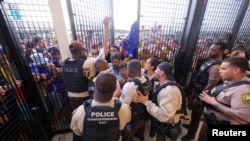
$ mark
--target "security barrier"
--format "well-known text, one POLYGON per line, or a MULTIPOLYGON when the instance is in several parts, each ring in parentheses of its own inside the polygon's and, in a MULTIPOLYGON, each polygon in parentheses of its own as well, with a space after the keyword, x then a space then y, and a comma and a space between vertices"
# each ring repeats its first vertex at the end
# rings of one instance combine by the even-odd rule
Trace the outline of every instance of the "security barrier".
MULTIPOLYGON (((35 54, 32 49, 36 46, 34 40, 36 37, 40 43, 44 43, 45 47, 42 52, 46 57, 50 47, 57 47, 60 51, 63 47, 58 46, 57 36, 47 1, 34 0, 30 1, 22 0, 5 0, 1 2, 0 62, 0 81, 0 138, 4 140, 45 140, 54 134, 69 131, 69 126, 71 115, 67 100, 66 88, 61 88, 58 97, 49 93, 45 90, 45 86, 36 81, 41 75, 34 70, 30 70, 30 56, 35 54), (22 84, 19 88, 16 80, 23 80, 22 84), (41 114, 45 116, 40 119, 33 118, 41 114), (7 89, 1 89, 5 85, 7 89), (41 130, 44 134, 38 134, 41 130)), ((184 87, 188 86, 192 73, 200 66, 198 65, 207 60, 208 47, 213 43, 217 41, 222 41, 227 43, 229 52, 235 50, 241 50, 246 51, 247 55, 250 55, 249 50, 250 29, 249 25, 250 13, 249 0, 226 0, 173 0, 169 1, 163 0, 139 0, 134 2, 138 4, 138 18, 129 32, 129 37, 124 37, 133 42, 133 46, 123 46, 124 51, 126 57, 136 57, 144 62, 148 58, 153 56, 161 60, 168 61, 175 65, 175 76, 177 81, 184 87), (135 52, 131 52, 131 47, 135 48, 135 52)), ((69 35, 72 39, 80 41, 90 50, 94 47, 98 49, 102 48, 103 42, 103 17, 108 16, 113 17, 113 0, 101 0, 97 1, 81 0, 67 0, 66 3, 68 11, 68 16, 71 21, 69 35)), ((115 34, 120 29, 115 29, 112 21, 110 27, 109 44, 118 43, 125 38, 115 34)))

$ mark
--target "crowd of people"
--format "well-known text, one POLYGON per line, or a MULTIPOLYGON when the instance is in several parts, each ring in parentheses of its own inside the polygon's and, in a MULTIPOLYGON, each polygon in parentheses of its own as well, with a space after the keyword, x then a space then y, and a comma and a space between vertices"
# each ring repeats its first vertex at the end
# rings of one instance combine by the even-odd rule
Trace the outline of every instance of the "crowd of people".
MULTIPOLYGON (((214 124, 242 125, 250 123, 250 110, 249 101, 250 85, 246 82, 233 87, 228 87, 214 96, 210 96, 215 87, 229 85, 242 81, 250 81, 247 75, 249 64, 243 51, 235 51, 223 58, 224 51, 227 47, 224 42, 217 42, 212 44, 209 48, 207 54, 208 60, 202 64, 192 78, 191 82, 193 85, 191 93, 183 97, 182 89, 175 80, 173 74, 175 69, 172 62, 166 59, 160 60, 157 54, 147 58, 143 66, 139 59, 130 59, 124 61, 124 57, 120 51, 120 47, 115 45, 108 45, 108 37, 109 19, 104 19, 104 36, 103 49, 94 57, 82 42, 73 40, 70 43, 68 48, 73 56, 62 60, 59 48, 53 47, 46 49, 44 43, 41 38, 37 38, 31 43, 27 42, 26 47, 28 54, 27 64, 30 68, 35 80, 41 85, 43 85, 49 98, 53 102, 54 116, 58 118, 58 111, 62 108, 62 104, 60 100, 62 95, 62 89, 67 91, 67 95, 71 110, 72 116, 70 127, 72 129, 74 141, 104 140, 109 141, 131 141, 135 137, 142 141, 145 140, 144 134, 146 122, 150 122, 150 137, 156 136, 156 141, 165 141, 166 136, 175 141, 182 132, 181 126, 188 129, 187 134, 181 138, 184 141, 193 140, 197 134, 200 121, 204 114, 204 120, 198 140, 203 140, 207 139, 207 125, 214 124), (177 112, 183 107, 183 101, 187 99, 191 113, 190 124, 181 124, 181 116, 185 113, 177 112), (212 114, 215 117, 214 122, 209 121, 212 114), (147 85, 146 91, 143 84, 147 85)), ((171 51, 175 51, 180 46, 174 41, 170 44, 178 47, 171 51)), ((161 25, 155 29, 155 33, 160 34, 161 25)), ((165 51, 159 48, 158 51, 165 51)))

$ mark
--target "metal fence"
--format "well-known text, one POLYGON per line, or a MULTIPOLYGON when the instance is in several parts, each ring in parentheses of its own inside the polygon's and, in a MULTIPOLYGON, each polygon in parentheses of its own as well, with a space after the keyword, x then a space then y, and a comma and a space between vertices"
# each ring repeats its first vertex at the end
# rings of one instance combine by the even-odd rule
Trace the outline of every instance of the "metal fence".
POLYGON ((178 0, 170 1, 160 0, 156 1, 152 0, 146 1, 141 1, 140 20, 140 41, 139 39, 140 45, 138 51, 139 59, 146 59, 152 56, 157 57, 162 60, 166 60, 174 64, 174 59, 177 53, 180 46, 180 42, 186 21, 186 17, 190 1, 186 0, 178 0))
POLYGON ((233 26, 236 21, 237 16, 241 5, 242 1, 235 1, 233 0, 226 2, 215 0, 209 0, 206 6, 206 11, 205 9, 204 15, 196 44, 196 49, 193 58, 193 63, 191 69, 192 73, 195 69, 199 68, 200 64, 207 60, 208 53, 208 49, 211 44, 218 41, 222 41, 226 43, 228 43, 230 39, 230 34, 232 31, 233 26))
MULTIPOLYGON (((227 50, 234 50, 239 49, 239 43, 244 40, 248 40, 250 37, 245 34, 250 29, 243 25, 247 23, 248 16, 242 17, 240 15, 244 14, 244 7, 247 1, 242 0, 238 1, 231 0, 227 1, 219 0, 208 0, 206 6, 204 13, 204 17, 203 17, 201 26, 196 43, 196 47, 195 52, 192 59, 192 65, 190 66, 189 79, 193 72, 198 69, 201 64, 208 59, 208 49, 211 44, 215 42, 222 41, 228 44, 228 48, 225 52, 224 56, 226 57, 229 53, 227 50), (243 19, 246 21, 240 26, 243 19), (246 31, 242 30, 238 31, 240 27, 246 31), (235 38, 231 37, 235 36, 235 38)), ((246 50, 246 46, 241 46, 242 50, 246 50)), ((187 79, 187 83, 190 81, 187 79)))
MULTIPOLYGON (((5 136, 12 137, 11 135, 16 136, 21 140, 46 140, 46 134, 48 134, 47 139, 52 134, 64 131, 69 131, 69 125, 71 117, 71 112, 70 112, 66 97, 66 89, 62 87, 59 92, 56 93, 57 97, 52 97, 53 92, 48 92, 44 84, 35 80, 41 77, 40 73, 31 70, 37 65, 37 62, 32 62, 31 56, 36 54, 39 50, 34 50, 37 41, 44 43, 44 48, 39 51, 41 53, 45 56, 51 47, 55 47, 59 49, 53 22, 47 1, 41 1, 37 0, 31 1, 8 0, 1 2, 1 10, 4 14, 6 23, 9 25, 10 31, 13 35, 12 37, 16 43, 17 47, 3 45, 3 53, 7 53, 14 48, 19 52, 21 58, 19 58, 24 63, 22 67, 26 68, 25 72, 29 72, 25 77, 34 78, 33 81, 26 82, 26 90, 19 89, 14 91, 16 96, 14 100, 8 101, 14 105, 17 101, 18 108, 11 112, 21 115, 15 117, 22 120, 9 120, 6 125, 8 128, 0 128, 1 132, 1 138, 5 136), (27 86, 32 82, 34 87, 27 90, 27 86), (10 132, 9 128, 14 128, 16 132, 10 132), (35 98, 38 100, 33 99, 34 95, 39 95, 35 98), (38 90, 34 93, 30 89, 38 90), (23 132, 25 136, 18 135, 23 132), (19 96, 21 96, 21 102, 19 102, 19 96), (41 103, 35 103, 35 101, 41 101, 41 103), (60 105, 59 109, 55 105, 60 105), (48 127, 47 129, 43 129, 44 127, 48 127), (43 113, 41 118, 40 116, 41 113, 43 113), (25 95, 20 95, 24 93, 25 95), (25 139, 21 138, 26 137, 25 139), (48 131, 41 131, 46 130, 48 131)), ((10 53, 8 56, 18 59, 18 57, 10 53)), ((3 69, 6 73, 11 71, 3 69)), ((55 56, 46 56, 51 58, 55 56)), ((12 73, 10 77, 14 77, 12 73)), ((19 71, 16 68, 15 71, 19 71)), ((19 79, 25 79, 24 77, 19 79)))
POLYGON ((187 86, 191 76, 195 69, 199 68, 199 65, 208 59, 207 56, 209 46, 213 43, 218 41, 222 41, 228 44, 228 48, 229 52, 237 49, 246 51, 247 49, 248 51, 249 37, 248 33, 249 29, 247 26, 249 23, 249 0, 243 0, 236 1, 232 0, 226 1, 221 0, 193 1, 177 1, 179 0, 165 1, 161 0, 155 1, 148 0, 146 1, 141 1, 140 12, 140 43, 138 50, 139 59, 145 60, 150 57, 154 56, 162 60, 166 60, 174 64, 176 59, 180 60, 184 59, 176 57, 180 49, 185 53, 180 53, 180 55, 185 57, 185 61, 180 61, 176 64, 180 66, 182 62, 184 67, 186 68, 180 67, 182 69, 188 70, 187 76, 180 71, 175 75, 184 77, 185 81, 184 85, 187 86), (201 8, 198 12, 202 13, 197 17, 192 17, 196 14, 192 14, 192 10, 201 8), (197 26, 192 28, 192 24, 197 26), (187 59, 188 65, 185 65, 187 59), (199 3, 196 6, 195 3, 199 3))
MULTIPOLYGON (((112 0, 100 0, 96 1, 82 0, 81 1, 77 0, 67 0, 67 3, 69 11, 69 16, 71 20, 71 26, 73 39, 83 42, 83 43, 90 51, 93 46, 97 46, 99 50, 102 46, 103 34, 103 23, 104 17, 113 17, 112 8, 112 0)), ((111 32, 111 33, 110 37, 112 37, 114 32, 111 32)), ((111 25, 111 30, 113 26, 114 25, 111 25)), ((111 38, 110 38, 110 42, 111 42, 111 38)))
MULTIPOLYGON (((1 44, 1 54, 11 57, 4 61, 18 57, 10 53, 12 49, 16 49, 21 58, 18 59, 22 60, 25 71, 33 81, 29 81, 28 83, 34 83, 32 89, 36 89, 38 93, 35 93, 26 89, 27 85, 22 89, 14 90, 5 94, 5 97, 1 98, 1 115, 0 138, 6 140, 48 140, 52 134, 69 131, 69 127, 71 116, 71 111, 68 104, 67 97, 67 92, 64 87, 60 87, 60 92, 55 93, 47 91, 46 86, 42 83, 38 81, 42 76, 37 72, 36 67, 39 62, 34 61, 32 62, 31 56, 41 52, 45 58, 54 56, 47 56, 51 48, 55 47, 60 50, 57 39, 51 14, 48 3, 48 1, 42 1, 36 0, 32 1, 6 0, 1 3, 1 12, 3 12, 3 20, 7 23, 11 36, 17 47, 8 46, 7 44, 1 44), (34 48, 38 45, 35 43, 44 44, 44 48, 40 50, 34 48), (37 95, 34 100, 32 95, 37 95), (12 105, 11 107, 7 105, 12 105)), ((97 44, 100 48, 102 43, 103 25, 102 21, 105 16, 111 16, 111 7, 112 1, 108 0, 98 1, 67 1, 69 5, 72 5, 69 17, 73 19, 73 25, 69 34, 73 39, 81 41, 90 49, 92 44, 97 44)), ((5 72, 12 72, 11 69, 4 68, 0 69, 5 72)), ((21 64, 13 64, 10 68, 14 67, 14 71, 20 71, 14 66, 21 64)), ((58 74, 57 80, 62 80, 60 74, 58 74)), ((7 77, 14 78, 15 74, 11 74, 7 77)), ((25 79, 21 77, 18 79, 25 79)), ((25 74, 23 71, 21 74, 25 74)))
POLYGON ((244 5, 247 5, 246 9, 246 13, 241 20, 243 20, 241 26, 239 28, 238 34, 232 48, 232 50, 234 50, 238 49, 246 51, 246 52, 249 57, 250 53, 249 55, 250 39, 250 30, 249 26, 250 22, 250 7, 246 4, 244 5))
MULTIPOLYGON (((176 76, 183 76, 184 85, 188 85, 191 75, 199 64, 207 60, 207 54, 209 45, 217 41, 223 41, 227 43, 230 50, 242 49, 243 50, 249 50, 250 29, 248 25, 250 21, 250 13, 249 0, 172 0, 142 0, 140 4, 139 31, 139 44, 136 48, 138 52, 138 59, 145 61, 148 58, 153 56, 157 57, 161 60, 166 60, 176 65, 176 76), (186 74, 182 70, 189 70, 186 74), (198 13, 199 17, 194 15, 198 13)), ((13 38, 16 47, 3 44, 1 39, 1 50, 0 61, 2 77, 1 80, 6 82, 0 85, 10 85, 12 88, 3 95, 0 95, 1 108, 0 119, 0 135, 1 139, 8 140, 12 136, 20 140, 43 140, 44 136, 38 134, 39 122, 33 117, 40 115, 32 114, 31 108, 35 105, 40 106, 48 120, 49 129, 53 134, 69 130, 70 115, 66 95, 66 91, 63 87, 61 90, 60 100, 51 97, 43 85, 35 81, 40 75, 36 74, 34 78, 30 69, 30 55, 34 54, 32 50, 35 38, 39 37, 45 45, 45 55, 47 50, 52 47, 58 47, 56 35, 54 28, 53 22, 47 1, 34 0, 30 1, 26 0, 6 0, 1 2, 1 12, 3 13, 4 21, 10 26, 6 27, 11 31, 12 35, 7 37, 13 38), (27 73, 26 71, 20 72, 22 67, 29 71, 28 77, 32 79, 37 90, 38 94, 26 90, 28 84, 19 88, 16 87, 16 75, 14 72, 18 71, 21 75, 27 73), (14 58, 16 54, 12 54, 12 50, 17 50, 18 54, 26 66, 20 66, 14 58), (35 98, 42 103, 34 104, 33 95, 39 95, 35 98), (53 105, 57 103, 61 104, 59 112, 53 105), (17 70, 15 65, 19 66, 17 70)), ((96 1, 82 0, 67 0, 68 12, 71 25, 70 35, 74 40, 82 41, 89 50, 96 44, 100 50, 103 43, 103 20, 105 16, 113 16, 113 0, 100 0, 96 1)), ((109 42, 114 44, 114 25, 111 24, 110 29, 109 42)), ((6 36, 3 32, 1 32, 2 36, 6 36)))
POLYGON ((24 121, 28 118, 30 118, 29 115, 24 114, 24 112, 20 112, 19 107, 27 106, 25 102, 22 98, 23 95, 21 90, 19 89, 21 88, 16 87, 17 85, 15 82, 15 78, 12 70, 8 64, 5 57, 6 57, 4 53, 1 50, 0 57, 0 64, 1 68, 0 75, 0 123, 0 134, 1 140, 9 140, 16 139, 21 137, 25 138, 25 135, 31 133, 29 132, 25 133, 23 129, 25 128, 20 122, 20 121, 24 121))

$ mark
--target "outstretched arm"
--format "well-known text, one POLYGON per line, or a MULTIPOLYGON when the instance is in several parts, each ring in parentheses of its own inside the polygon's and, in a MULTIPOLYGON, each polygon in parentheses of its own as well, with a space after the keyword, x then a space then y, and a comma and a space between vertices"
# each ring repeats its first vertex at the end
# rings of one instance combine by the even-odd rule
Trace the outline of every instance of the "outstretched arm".
POLYGON ((108 46, 109 32, 109 27, 111 19, 111 17, 105 17, 104 22, 103 20, 104 28, 103 35, 104 33, 103 40, 103 45, 105 56, 108 54, 109 50, 108 46))

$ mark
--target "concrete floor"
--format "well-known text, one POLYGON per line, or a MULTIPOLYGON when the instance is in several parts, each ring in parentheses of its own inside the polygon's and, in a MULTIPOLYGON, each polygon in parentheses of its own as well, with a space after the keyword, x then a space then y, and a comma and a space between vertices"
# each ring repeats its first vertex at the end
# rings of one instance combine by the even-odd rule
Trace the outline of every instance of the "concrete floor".
MULTIPOLYGON (((72 141, 73 137, 72 138, 72 133, 70 132, 68 133, 55 135, 52 139, 51 141, 72 141)), ((150 136, 149 138, 149 131, 150 127, 149 124, 150 126, 149 121, 146 125, 145 137, 145 141, 155 141, 155 137, 151 138, 150 136)), ((178 141, 181 141, 181 139, 185 134, 186 136, 187 130, 188 129, 183 128, 182 127, 182 132, 178 139, 178 141)), ((198 131, 196 134, 196 136, 194 140, 192 141, 197 141, 199 132, 200 130, 201 124, 202 126, 202 122, 201 120, 200 125, 198 131)), ((191 121, 189 120, 183 119, 181 120, 182 124, 187 124, 191 121)), ((186 118, 190 119, 191 110, 190 112, 189 110, 188 116, 187 114, 186 118)), ((171 139, 167 138, 166 137, 166 141, 171 141, 171 139)), ((134 138, 134 141, 140 141, 136 138, 134 138)))

